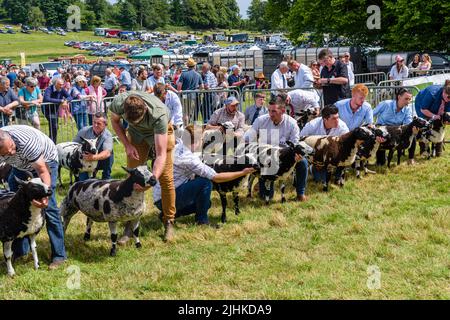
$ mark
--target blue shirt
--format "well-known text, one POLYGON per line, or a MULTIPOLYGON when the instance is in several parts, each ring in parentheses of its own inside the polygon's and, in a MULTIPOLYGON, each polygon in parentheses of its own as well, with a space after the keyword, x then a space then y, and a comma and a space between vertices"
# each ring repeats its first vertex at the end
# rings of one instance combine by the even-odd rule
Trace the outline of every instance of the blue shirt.
POLYGON ((10 87, 12 88, 14 86, 14 82, 17 78, 17 74, 15 72, 11 72, 7 74, 7 77, 10 81, 10 87))
POLYGON ((373 124, 373 112, 370 104, 366 102, 359 108, 353 113, 352 108, 351 110, 350 103, 351 99, 345 99, 336 102, 335 104, 339 111, 339 117, 345 122, 347 126, 350 131, 365 124, 373 124))
MULTIPOLYGON (((37 87, 35 87, 33 93, 31 93, 25 88, 27 87, 24 87, 20 89, 18 93, 19 97, 23 97, 25 101, 28 101, 37 100, 39 95, 41 94, 41 90, 37 87)), ((30 113, 34 113, 37 109, 38 108, 34 105, 30 107, 29 111, 30 113)))
POLYGON ((7 88, 9 89, 4 92, 0 92, 0 107, 4 107, 9 104, 15 101, 18 101, 18 98, 15 93, 11 88, 7 88))
MULTIPOLYGON (((117 79, 114 73, 109 76, 105 76, 104 85, 105 90, 112 90, 116 87, 117 83, 117 79)), ((131 85, 131 82, 130 83, 131 85)))
MULTIPOLYGON (((418 116, 423 118, 427 118, 421 111, 421 109, 425 109, 430 111, 431 113, 436 114, 438 113, 442 100, 442 96, 444 88, 443 86, 436 85, 432 85, 419 92, 415 99, 415 106, 416 112, 418 116)), ((450 112, 450 101, 445 104, 444 112, 450 112)))
POLYGON ((71 95, 74 100, 80 100, 82 101, 76 101, 71 103, 71 113, 74 114, 79 114, 86 113, 87 108, 87 104, 85 100, 82 100, 82 96, 87 96, 85 88, 82 88, 77 85, 76 85, 72 87, 71 91, 71 95))
POLYGON ((382 102, 373 110, 373 115, 377 117, 376 125, 406 125, 412 122, 412 110, 408 106, 404 107, 397 113, 397 102, 394 100, 387 100, 382 102))
POLYGON ((53 103, 50 105, 43 105, 42 108, 43 112, 45 116, 57 116, 57 111, 59 107, 59 103, 60 104, 65 100, 69 102, 73 99, 72 98, 68 92, 64 89, 62 87, 62 89, 58 91, 56 90, 54 85, 51 85, 45 90, 44 95, 44 103, 53 103))
POLYGON ((195 70, 191 69, 191 70, 183 72, 180 77, 178 81, 178 83, 182 84, 181 88, 183 91, 188 90, 198 90, 200 85, 203 85, 203 81, 201 75, 197 72, 195 70))
POLYGON ((129 72, 125 70, 123 70, 120 75, 120 82, 124 85, 131 85, 131 76, 129 72))

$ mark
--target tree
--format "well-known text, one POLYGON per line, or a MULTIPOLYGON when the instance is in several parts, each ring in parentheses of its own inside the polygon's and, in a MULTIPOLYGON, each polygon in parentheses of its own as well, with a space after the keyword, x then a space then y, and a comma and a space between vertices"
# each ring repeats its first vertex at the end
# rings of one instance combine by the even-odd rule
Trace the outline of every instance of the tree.
POLYGON ((184 0, 186 16, 186 23, 189 27, 203 29, 210 28, 214 28, 218 25, 219 19, 218 10, 216 10, 216 7, 212 0, 184 0))
POLYGON ((95 24, 96 26, 100 26, 104 23, 106 22, 107 14, 108 4, 106 0, 85 0, 87 10, 93 12, 95 16, 95 24))
POLYGON ((44 14, 40 8, 38 7, 32 7, 28 15, 28 19, 27 23, 31 26, 35 28, 41 27, 41 26, 45 25, 46 21, 44 14))
POLYGON ((170 4, 170 12, 171 24, 178 26, 184 25, 184 21, 183 6, 182 0, 172 0, 170 4))
POLYGON ((127 1, 124 1, 119 4, 120 11, 119 20, 118 20, 122 26, 132 29, 138 25, 138 15, 136 10, 133 4, 127 1))
POLYGON ((267 1, 257 0, 252 0, 247 12, 249 26, 253 29, 261 31, 266 30, 271 28, 270 25, 265 17, 265 13, 267 9, 267 1))
POLYGON ((18 2, 20 1, 12 0, 4 0, 3 4, 4 8, 7 8, 8 17, 12 20, 12 23, 26 23, 28 14, 31 10, 31 9, 33 2, 32 0, 25 0, 18 2))

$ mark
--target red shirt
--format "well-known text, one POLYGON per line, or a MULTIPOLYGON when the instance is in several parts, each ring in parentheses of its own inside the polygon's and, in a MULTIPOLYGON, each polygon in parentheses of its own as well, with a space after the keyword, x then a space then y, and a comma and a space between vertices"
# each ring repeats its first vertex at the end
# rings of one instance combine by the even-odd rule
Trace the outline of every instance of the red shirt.
POLYGON ((49 85, 51 79, 47 76, 42 76, 44 77, 38 77, 37 79, 39 84, 39 88, 42 90, 45 90, 49 85))

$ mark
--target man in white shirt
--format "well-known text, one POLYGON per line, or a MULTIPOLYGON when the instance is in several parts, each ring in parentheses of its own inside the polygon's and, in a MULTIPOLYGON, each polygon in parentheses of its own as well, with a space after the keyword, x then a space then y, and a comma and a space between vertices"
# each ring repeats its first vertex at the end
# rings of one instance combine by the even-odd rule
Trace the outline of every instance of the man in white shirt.
POLYGON ((172 125, 175 131, 175 135, 177 138, 181 138, 183 131, 183 124, 182 105, 180 100, 177 94, 172 91, 166 89, 166 85, 159 83, 154 86, 153 91, 154 95, 160 99, 166 106, 169 112, 168 117, 169 117, 169 121, 172 125))
POLYGON ((287 94, 287 99, 286 103, 291 105, 293 109, 293 114, 296 114, 310 107, 315 108, 318 114, 320 108, 319 99, 320 99, 317 94, 315 90, 308 90, 296 89, 298 90, 289 91, 287 94))
POLYGON ((349 85, 352 86, 355 84, 354 66, 352 61, 350 61, 350 53, 345 51, 342 62, 347 65, 348 75, 349 81, 349 85))
MULTIPOLYGON (((285 97, 278 97, 270 101, 269 106, 269 114, 263 115, 257 118, 250 129, 245 133, 244 138, 245 142, 254 143, 258 142, 264 144, 269 144, 275 146, 287 146, 288 141, 294 144, 299 144, 299 128, 296 121, 291 117, 285 113, 286 108, 285 101, 285 97)), ((297 165, 295 170, 296 174, 296 182, 297 200, 302 202, 308 200, 305 196, 308 166, 308 160, 296 156, 297 165)), ((266 189, 262 180, 260 180, 259 190, 262 200, 266 197, 273 198, 274 194, 274 186, 271 182, 269 194, 265 194, 266 189)))
MULTIPOLYGON (((274 72, 271 77, 271 90, 287 89, 288 88, 287 79, 287 73, 289 69, 287 62, 283 61, 284 62, 281 62, 278 69, 274 71, 274 72)), ((274 92, 272 92, 272 94, 277 94, 274 92)))
POLYGON ((294 71, 294 76, 295 84, 294 88, 312 88, 313 86, 314 80, 312 72, 310 68, 309 67, 294 60, 290 60, 288 64, 288 66, 293 73, 294 71))

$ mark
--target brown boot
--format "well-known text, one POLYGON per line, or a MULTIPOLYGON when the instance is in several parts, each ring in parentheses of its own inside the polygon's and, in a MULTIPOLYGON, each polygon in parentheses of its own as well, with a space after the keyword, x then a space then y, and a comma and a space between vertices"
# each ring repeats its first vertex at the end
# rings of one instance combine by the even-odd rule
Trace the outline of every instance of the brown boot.
POLYGON ((173 222, 168 221, 165 225, 165 229, 163 241, 165 242, 169 242, 173 241, 174 237, 174 227, 173 222))

